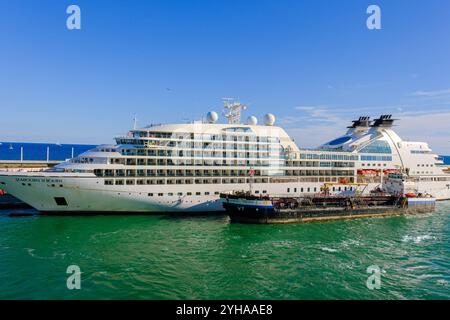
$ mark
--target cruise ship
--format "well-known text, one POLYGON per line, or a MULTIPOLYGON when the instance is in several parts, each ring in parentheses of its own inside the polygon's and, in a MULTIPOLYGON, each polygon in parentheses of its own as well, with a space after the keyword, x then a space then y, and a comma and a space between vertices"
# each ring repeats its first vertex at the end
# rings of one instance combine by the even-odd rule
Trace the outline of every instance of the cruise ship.
POLYGON ((42 212, 53 213, 66 212, 89 213, 128 212, 142 213, 159 212, 206 212, 223 211, 220 194, 235 191, 249 191, 253 194, 277 196, 291 195, 306 196, 321 193, 324 189, 333 194, 364 194, 383 187, 383 180, 391 174, 403 175, 413 182, 417 193, 429 194, 440 200, 450 199, 450 174, 439 158, 430 148, 427 143, 404 141, 393 130, 394 119, 389 115, 384 115, 372 121, 369 117, 361 117, 348 127, 345 134, 312 150, 298 147, 283 129, 275 125, 275 117, 271 114, 265 115, 260 126, 256 117, 250 116, 245 123, 241 123, 241 112, 246 107, 237 101, 225 100, 224 117, 227 123, 218 123, 218 113, 209 112, 205 120, 182 124, 159 124, 130 130, 127 135, 115 137, 115 145, 101 145, 42 172, 0 172, 0 188, 42 212))

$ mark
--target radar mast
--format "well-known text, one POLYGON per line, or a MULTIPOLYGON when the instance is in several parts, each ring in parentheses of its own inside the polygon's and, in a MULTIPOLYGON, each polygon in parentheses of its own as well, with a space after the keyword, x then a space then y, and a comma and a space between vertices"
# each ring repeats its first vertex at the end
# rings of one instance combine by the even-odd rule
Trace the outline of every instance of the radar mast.
POLYGON ((136 130, 137 128, 137 120, 138 122, 137 118, 137 115, 135 114, 133 114, 133 130, 136 130))
POLYGON ((228 120, 228 124, 240 124, 241 116, 241 111, 246 109, 248 107, 247 106, 231 98, 223 98, 224 105, 224 109, 223 114, 228 120))

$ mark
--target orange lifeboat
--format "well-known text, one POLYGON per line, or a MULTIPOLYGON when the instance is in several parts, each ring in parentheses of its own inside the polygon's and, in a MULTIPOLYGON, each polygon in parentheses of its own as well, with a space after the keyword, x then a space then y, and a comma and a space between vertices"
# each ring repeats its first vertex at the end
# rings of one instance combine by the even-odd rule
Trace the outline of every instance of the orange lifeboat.
POLYGON ((410 198, 414 198, 418 196, 414 193, 407 193, 406 192, 405 197, 410 198))
POLYGON ((401 171, 397 169, 386 169, 384 170, 383 171, 384 175, 393 174, 399 174, 401 171))
POLYGON ((360 175, 375 176, 379 174, 380 172, 379 170, 373 169, 361 169, 357 171, 357 174, 360 175))

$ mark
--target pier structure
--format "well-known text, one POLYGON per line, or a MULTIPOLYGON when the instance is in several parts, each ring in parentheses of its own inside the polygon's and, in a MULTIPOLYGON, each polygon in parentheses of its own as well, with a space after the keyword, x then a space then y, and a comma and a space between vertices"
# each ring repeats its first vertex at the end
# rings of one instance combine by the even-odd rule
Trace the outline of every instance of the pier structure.
POLYGON ((40 171, 54 166, 62 162, 61 160, 0 160, 0 171, 13 171, 17 172, 34 171, 40 171))

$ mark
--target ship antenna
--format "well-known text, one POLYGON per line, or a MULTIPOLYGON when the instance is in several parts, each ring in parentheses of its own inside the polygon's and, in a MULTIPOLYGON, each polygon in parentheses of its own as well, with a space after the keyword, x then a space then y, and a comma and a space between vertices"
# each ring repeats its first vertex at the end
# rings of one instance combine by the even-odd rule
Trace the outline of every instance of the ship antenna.
POLYGON ((223 114, 228 120, 228 124, 240 124, 241 115, 241 111, 246 109, 247 107, 246 105, 239 103, 241 102, 236 101, 232 98, 223 98, 224 108, 223 114))
POLYGON ((133 116, 133 130, 136 130, 137 128, 137 116, 135 113, 133 116))

